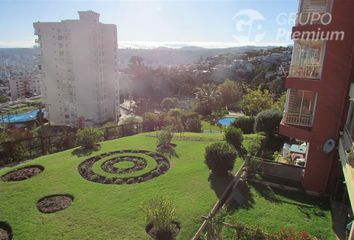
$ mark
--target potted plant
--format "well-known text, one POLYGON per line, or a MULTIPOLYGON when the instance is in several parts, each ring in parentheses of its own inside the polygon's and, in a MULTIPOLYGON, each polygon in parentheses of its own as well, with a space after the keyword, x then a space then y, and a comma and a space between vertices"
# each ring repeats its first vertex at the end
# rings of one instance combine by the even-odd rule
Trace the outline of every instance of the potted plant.
POLYGON ((143 207, 142 208, 145 214, 146 218, 146 231, 152 239, 161 240, 171 240, 175 239, 180 229, 180 224, 176 220, 176 210, 171 201, 168 197, 164 196, 157 196, 143 203, 143 207))

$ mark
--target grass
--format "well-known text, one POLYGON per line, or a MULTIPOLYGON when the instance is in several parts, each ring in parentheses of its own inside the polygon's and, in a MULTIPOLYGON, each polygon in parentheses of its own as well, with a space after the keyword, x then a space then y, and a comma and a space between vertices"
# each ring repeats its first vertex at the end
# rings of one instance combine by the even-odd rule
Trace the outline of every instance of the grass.
POLYGON ((223 131, 223 128, 216 125, 214 125, 207 121, 203 120, 201 121, 202 125, 202 130, 212 130, 223 131))
MULTIPOLYGON (((291 228, 297 231, 306 231, 322 240, 334 240, 335 238, 332 228, 331 214, 330 209, 329 199, 319 198, 307 195, 303 193, 274 189, 266 185, 260 184, 251 184, 243 195, 247 197, 243 207, 235 210, 228 215, 225 221, 231 223, 242 223, 254 227, 258 227, 267 232, 272 233, 278 233, 280 228, 291 228)), ((225 229, 225 238, 228 239, 235 235, 234 230, 230 229, 225 229)))
POLYGON ((6 112, 6 114, 18 114, 32 111, 33 110, 38 109, 38 107, 37 106, 33 106, 27 105, 29 106, 24 106, 17 108, 12 109, 6 112))
MULTIPOLYGON (((204 162, 204 149, 211 142, 207 141, 174 141, 177 145, 176 150, 178 157, 172 157, 170 170, 165 174, 151 180, 142 183, 129 185, 108 185, 91 182, 81 177, 77 169, 79 164, 89 157, 106 152, 122 149, 142 149, 155 151, 156 139, 142 134, 104 142, 99 150, 80 154, 73 154, 73 149, 35 159, 21 165, 39 164, 45 167, 44 172, 33 178, 17 182, 6 182, 0 181, 0 221, 6 221, 11 225, 14 235, 14 240, 34 239, 38 240, 57 239, 99 239, 118 239, 122 240, 133 239, 149 239, 145 231, 145 224, 144 214, 141 210, 141 203, 157 195, 166 195, 170 197, 177 211, 177 218, 182 227, 177 239, 190 239, 198 228, 201 222, 201 216, 207 214, 217 200, 217 189, 213 189, 210 182, 208 182, 209 172, 204 162), (48 194, 72 194, 75 200, 70 207, 62 211, 51 214, 44 214, 39 212, 36 207, 37 200, 48 194)), ((205 137, 205 134, 184 133, 185 135, 205 137)), ((0 169, 1 176, 14 168, 0 169)), ((241 164, 241 160, 237 160, 234 172, 241 164)))

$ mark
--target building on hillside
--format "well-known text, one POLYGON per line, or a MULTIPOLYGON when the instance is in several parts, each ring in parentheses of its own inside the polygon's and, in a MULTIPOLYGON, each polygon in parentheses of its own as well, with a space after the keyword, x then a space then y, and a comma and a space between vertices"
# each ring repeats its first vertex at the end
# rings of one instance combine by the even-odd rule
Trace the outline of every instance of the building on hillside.
MULTIPOLYGON (((328 193, 333 194, 338 193, 338 188, 344 183, 351 203, 347 205, 350 213, 354 207, 354 173, 353 166, 348 163, 346 150, 351 153, 354 133, 352 124, 353 114, 353 103, 349 104, 349 98, 354 96, 354 23, 352 16, 354 9, 354 1, 326 0, 300 0, 299 9, 299 20, 292 30, 292 36, 294 40, 294 45, 289 73, 286 83, 287 97, 283 120, 280 126, 280 133, 294 139, 306 142, 307 147, 304 172, 302 183, 303 188, 309 192, 316 193, 328 193), (311 15, 321 16, 319 20, 314 17, 312 23, 305 19, 311 19, 311 15), (324 32, 322 38, 318 38, 319 29, 324 32), (335 34, 339 38, 330 38, 335 34)), ((353 232, 353 227, 351 227, 351 235, 350 239, 354 239, 353 232)))
POLYGON ((9 80, 9 86, 10 90, 11 100, 15 101, 14 100, 26 98, 40 95, 41 93, 41 88, 40 79, 39 77, 34 75, 28 76, 23 75, 9 80))
POLYGON ((48 116, 49 120, 52 125, 64 125, 75 126, 79 120, 85 119, 86 124, 99 124, 107 121, 116 119, 116 110, 119 105, 119 87, 117 75, 117 32, 116 25, 110 24, 104 24, 99 22, 99 14, 92 11, 79 11, 79 20, 64 20, 60 22, 38 22, 34 23, 35 35, 39 36, 36 41, 39 45, 40 52, 39 67, 43 84, 42 95, 48 111, 48 116))

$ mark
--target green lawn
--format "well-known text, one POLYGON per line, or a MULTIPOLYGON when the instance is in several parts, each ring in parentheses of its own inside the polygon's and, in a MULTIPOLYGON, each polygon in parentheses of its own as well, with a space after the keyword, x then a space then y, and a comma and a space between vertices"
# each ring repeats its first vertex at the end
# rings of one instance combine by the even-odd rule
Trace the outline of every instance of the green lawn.
POLYGON ((202 130, 212 130, 223 131, 223 128, 216 125, 214 125, 208 122, 208 121, 203 120, 201 121, 202 123, 202 130))
MULTIPOLYGON (((201 217, 209 212, 217 199, 217 189, 211 187, 208 181, 209 172, 204 163, 204 148, 211 142, 203 139, 209 135, 202 134, 184 133, 189 136, 202 136, 201 141, 173 140, 177 145, 176 150, 178 158, 174 157, 170 160, 171 168, 165 174, 151 180, 142 183, 129 185, 108 185, 91 182, 80 176, 77 169, 79 164, 89 157, 73 155, 73 149, 38 158, 22 165, 39 164, 45 167, 44 172, 37 176, 23 181, 15 182, 5 182, 0 180, 0 221, 6 221, 11 225, 15 240, 25 240, 78 239, 82 240, 89 239, 121 239, 150 239, 145 232, 145 224, 144 215, 140 208, 142 202, 159 194, 164 194, 171 198, 177 210, 177 218, 182 228, 177 239, 190 239, 198 228, 201 222, 201 217), (50 214, 44 214, 38 211, 36 207, 37 200, 48 194, 72 194, 75 200, 70 207, 62 211, 50 214)), ((156 139, 141 134, 115 140, 103 142, 99 151, 92 152, 90 156, 96 155, 106 152, 124 149, 142 149, 155 151, 156 139)), ((0 176, 12 169, 7 168, 0 170, 0 176)), ((236 161, 236 167, 241 166, 241 160, 236 161)))
MULTIPOLYGON (((225 221, 231 223, 242 223, 252 227, 258 227, 270 233, 278 233, 280 228, 291 228, 297 231, 306 231, 322 240, 334 240, 335 238, 332 228, 332 224, 329 200, 310 196, 303 193, 286 191, 277 189, 261 184, 250 184, 244 195, 247 196, 247 200, 242 208, 237 209, 228 215, 225 221)), ((225 229, 225 236, 227 240, 236 235, 233 229, 225 229)))

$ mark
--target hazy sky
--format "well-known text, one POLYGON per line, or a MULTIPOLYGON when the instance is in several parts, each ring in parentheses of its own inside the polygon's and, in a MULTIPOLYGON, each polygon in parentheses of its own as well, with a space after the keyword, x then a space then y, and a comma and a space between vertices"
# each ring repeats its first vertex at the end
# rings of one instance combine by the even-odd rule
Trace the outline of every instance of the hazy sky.
POLYGON ((147 42, 154 42, 158 45, 162 42, 168 42, 174 44, 192 42, 196 45, 215 46, 230 45, 247 45, 288 44, 292 41, 286 35, 291 30, 293 14, 298 10, 298 0, 244 0, 222 1, 92 1, 83 1, 79 0, 73 1, 47 1, 43 0, 33 1, 0 0, 0 47, 32 47, 35 38, 32 23, 36 21, 58 21, 66 19, 78 19, 77 11, 92 10, 101 14, 100 21, 104 23, 112 23, 117 25, 118 31, 118 47, 125 47, 130 45, 142 45, 147 42))

